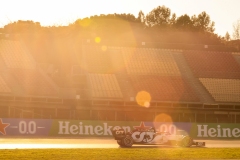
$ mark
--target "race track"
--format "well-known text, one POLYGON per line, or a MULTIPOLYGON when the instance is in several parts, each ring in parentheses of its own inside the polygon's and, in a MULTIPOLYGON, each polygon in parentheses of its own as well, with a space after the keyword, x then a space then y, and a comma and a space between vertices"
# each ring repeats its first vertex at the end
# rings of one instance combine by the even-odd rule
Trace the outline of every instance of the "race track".
MULTIPOLYGON (((0 149, 37 149, 58 148, 63 148, 67 149, 74 148, 119 148, 119 147, 115 140, 111 138, 81 138, 75 139, 77 138, 5 138, 1 137, 0 140, 0 149)), ((201 141, 205 141, 206 143, 206 148, 240 148, 240 140, 234 140, 230 141, 222 140, 198 140, 201 141)), ((177 147, 175 146, 153 145, 133 145, 133 148, 144 148, 148 147, 153 148, 162 148, 177 147)))

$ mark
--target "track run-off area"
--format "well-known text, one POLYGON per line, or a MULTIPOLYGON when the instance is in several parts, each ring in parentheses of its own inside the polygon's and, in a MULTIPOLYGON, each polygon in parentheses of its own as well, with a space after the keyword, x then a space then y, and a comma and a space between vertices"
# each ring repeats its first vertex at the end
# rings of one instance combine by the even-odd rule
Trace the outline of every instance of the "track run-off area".
MULTIPOLYGON (((113 138, 97 138, 99 137, 93 138, 64 138, 66 137, 58 138, 26 138, 19 138, 1 137, 0 140, 0 149, 48 149, 50 148, 55 149, 59 148, 57 149, 63 148, 61 149, 86 148, 119 148, 119 146, 113 138)), ((240 140, 197 140, 201 142, 206 142, 206 144, 205 148, 240 148, 240 140)), ((179 146, 158 145, 133 145, 132 148, 170 148, 175 148, 179 146)), ((194 148, 198 148, 200 147, 196 147, 194 148)))

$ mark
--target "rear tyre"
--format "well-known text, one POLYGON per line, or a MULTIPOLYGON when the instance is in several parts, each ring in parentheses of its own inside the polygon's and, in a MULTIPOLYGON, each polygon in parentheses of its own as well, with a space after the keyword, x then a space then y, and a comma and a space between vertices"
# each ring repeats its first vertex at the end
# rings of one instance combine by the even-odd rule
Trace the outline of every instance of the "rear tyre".
POLYGON ((183 138, 181 142, 181 146, 184 147, 191 147, 193 144, 193 139, 191 137, 187 136, 183 137, 183 138))
POLYGON ((125 147, 132 147, 133 144, 133 140, 131 136, 129 135, 128 135, 122 139, 122 145, 125 147))

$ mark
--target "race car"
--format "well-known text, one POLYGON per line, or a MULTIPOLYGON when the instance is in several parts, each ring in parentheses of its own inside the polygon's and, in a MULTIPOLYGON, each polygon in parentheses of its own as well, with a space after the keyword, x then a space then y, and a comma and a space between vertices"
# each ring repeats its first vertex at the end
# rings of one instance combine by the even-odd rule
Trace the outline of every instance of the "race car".
POLYGON ((157 132, 153 126, 152 128, 145 130, 139 129, 135 129, 130 132, 128 132, 126 133, 124 129, 119 128, 114 130, 111 130, 113 136, 117 142, 121 147, 132 147, 133 144, 150 144, 169 145, 175 145, 183 147, 190 147, 195 145, 196 146, 201 147, 205 146, 205 142, 197 142, 193 140, 190 136, 181 134, 177 135, 170 134, 169 132, 157 132))

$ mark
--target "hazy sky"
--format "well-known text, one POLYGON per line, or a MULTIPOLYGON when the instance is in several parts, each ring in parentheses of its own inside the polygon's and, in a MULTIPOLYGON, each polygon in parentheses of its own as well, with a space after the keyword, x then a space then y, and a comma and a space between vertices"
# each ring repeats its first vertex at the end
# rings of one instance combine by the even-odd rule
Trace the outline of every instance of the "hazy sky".
POLYGON ((150 12, 153 8, 164 5, 171 9, 171 13, 176 13, 178 17, 184 14, 188 14, 190 16, 197 15, 203 11, 206 11, 210 16, 211 20, 215 22, 215 33, 224 36, 227 31, 232 35, 233 29, 233 23, 240 19, 240 0, 0 0, 0 28, 7 24, 19 20, 31 20, 35 22, 40 22, 42 26, 61 25, 66 25, 74 21, 79 18, 83 18, 88 17, 94 15, 104 14, 121 13, 129 13, 133 14, 137 17, 139 11, 142 10, 145 15, 150 12))

